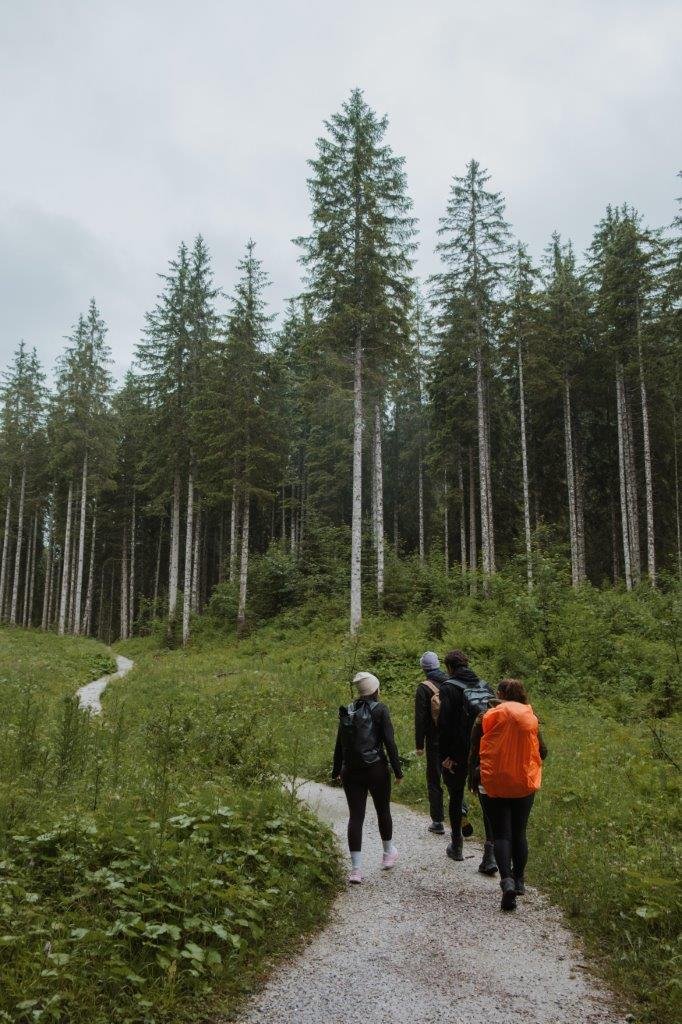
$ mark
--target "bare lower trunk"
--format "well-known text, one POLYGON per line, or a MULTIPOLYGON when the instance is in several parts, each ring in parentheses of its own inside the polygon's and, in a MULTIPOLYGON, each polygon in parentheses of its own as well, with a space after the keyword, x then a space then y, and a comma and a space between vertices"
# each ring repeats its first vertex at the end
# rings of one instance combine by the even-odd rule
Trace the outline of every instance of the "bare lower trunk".
MULTIPOLYGON (((476 572, 478 559, 477 552, 476 513, 475 463, 474 458, 473 449, 469 447, 469 566, 472 573, 476 572)), ((476 590, 476 582, 475 577, 472 577, 471 588, 474 594, 476 590)))
POLYGON ((129 555, 128 525, 126 521, 123 527, 121 557, 120 600, 120 639, 123 640, 127 639, 129 635, 128 612, 129 608, 129 588, 128 577, 129 555))
POLYGON ((250 509, 250 496, 247 492, 243 498, 243 512, 241 542, 241 559, 239 579, 239 596, 237 620, 237 626, 239 631, 243 630, 246 620, 246 610, 248 583, 249 541, 250 509))
POLYGON ((622 380, 623 372, 621 365, 617 363, 616 368, 617 429, 618 435, 618 453, 621 520, 624 562, 624 570, 627 590, 632 590, 631 552, 626 480, 625 434, 623 404, 623 384, 622 380))
POLYGON ((198 500, 194 533, 193 562, 191 592, 191 608, 193 613, 197 614, 199 610, 199 583, 201 560, 201 535, 202 517, 198 500))
POLYGON ((86 525, 88 472, 88 457, 86 452, 83 461, 82 474, 80 521, 74 602, 73 627, 73 632, 75 636, 80 633, 81 621, 82 590, 84 567, 84 560, 86 525))
POLYGON ((91 631, 94 584, 94 573, 96 542, 96 506, 94 506, 92 519, 88 574, 84 612, 81 627, 83 635, 89 635, 91 631))
POLYGON ((421 448, 418 457, 418 547, 420 564, 423 564, 425 560, 425 540, 424 517, 424 485, 423 462, 421 448))
POLYGON ((631 414, 630 413, 630 405, 623 378, 623 400, 625 431, 625 446, 626 490, 628 501, 628 515, 631 537, 631 564, 633 585, 639 584, 641 580, 641 564, 638 493, 631 414))
POLYGON ((290 550, 292 555, 295 555, 296 551, 296 491, 295 484, 292 482, 291 489, 291 501, 290 524, 290 550))
POLYGON ((374 452, 374 496, 375 518, 375 533, 377 572, 377 601, 380 609, 382 605, 384 593, 385 556, 383 486, 382 440, 381 423, 381 410, 378 403, 375 407, 373 444, 374 452))
POLYGON ((618 583, 619 575, 618 540, 616 513, 612 495, 610 498, 611 535, 612 580, 614 585, 618 583))
POLYGON ((479 468, 479 491, 481 534, 482 568, 484 576, 488 576, 492 572, 491 563, 491 552, 489 510, 487 448, 487 435, 483 373, 483 360, 482 349, 480 344, 477 349, 476 358, 477 416, 479 468))
POLYGON ((161 555, 162 549, 163 519, 160 524, 157 548, 156 567, 155 571, 154 588, 152 612, 152 616, 156 617, 158 613, 158 601, 160 577, 161 555))
MULTIPOLYGON (((237 486, 235 481, 232 488, 230 520, 230 552, 229 575, 229 582, 234 583, 236 577, 237 555, 237 523, 238 505, 237 486)), ((284 506, 283 507, 283 540, 285 535, 284 506)))
POLYGON ((644 368, 641 338, 638 338, 638 352, 643 439, 644 468, 645 472, 646 521, 647 533, 647 570, 651 586, 656 587, 656 565, 654 519, 654 506, 650 432, 647 393, 644 368))
POLYGON ((38 516, 36 511, 33 518, 33 528, 31 532, 31 541, 25 583, 23 617, 23 624, 26 629, 32 625, 36 566, 38 516))
POLYGON ((10 624, 16 625, 22 547, 23 545, 23 526, 26 479, 26 465, 23 466, 20 488, 17 524, 17 535, 15 555, 13 581, 10 612, 10 624))
POLYGON ((12 480, 10 476, 8 487, 2 553, 2 562, 0 568, 0 622, 4 617, 5 591, 8 574, 9 544, 11 521, 11 508, 12 480))
POLYGON ((129 602, 129 635, 133 636, 133 626, 135 619, 135 586, 136 564, 136 496, 133 491, 131 514, 130 549, 129 602))
POLYGON ((583 488, 583 478, 579 459, 577 453, 578 450, 576 446, 574 457, 575 475, 576 519, 578 550, 578 561, 580 580, 583 584, 586 579, 586 558, 585 535, 583 488))
POLYGON ((169 621, 175 617, 177 605, 179 561, 180 527, 180 475, 177 469, 174 476, 171 516, 171 529, 169 563, 168 612, 169 621))
POLYGON ((188 476, 188 488, 186 522, 185 556, 183 602, 182 635, 183 647, 189 641, 190 630, 191 587, 192 575, 193 533, 193 518, 194 486, 193 467, 191 461, 188 476))
MULTIPOLYGON (((69 588, 67 614, 66 632, 71 632, 73 629, 73 621, 75 602, 75 577, 76 569, 77 547, 74 536, 74 543, 72 545, 69 573, 69 588)), ((74 534, 75 536, 75 521, 74 523, 74 534)), ((74 519, 76 512, 74 508, 74 519)))
POLYGON ((466 505, 464 489, 463 468, 460 454, 458 458, 458 484, 460 500, 460 560, 463 579, 466 579, 467 565, 467 549, 466 526, 466 505))
POLYGON ((350 575, 350 634, 355 635, 358 631, 362 620, 361 586, 362 546, 362 442, 363 420, 362 367, 362 347, 361 336, 357 334, 354 367, 354 419, 353 442, 352 484, 351 570, 350 575))
POLYGON ((50 599, 52 588, 52 579, 54 559, 53 545, 54 529, 55 496, 53 490, 50 503, 50 512, 49 529, 47 541, 44 584, 43 603, 41 621, 41 627, 44 632, 49 627, 50 599))
POLYGON ((57 626, 58 611, 58 600, 61 589, 61 571, 60 557, 58 554, 53 560, 52 584, 49 602, 48 615, 48 629, 57 626))
POLYGON ((73 483, 69 480, 69 485, 67 501, 64 548, 62 554, 62 571, 58 629, 59 635, 64 635, 66 627, 68 604, 69 575, 68 568, 70 563, 71 541, 71 527, 73 492, 73 483))
POLYGON ((520 424, 522 471, 524 528, 527 566, 527 581, 528 589, 532 590, 533 584, 532 536, 531 529, 529 480, 527 450, 526 417, 523 358, 522 345, 519 339, 518 348, 519 407, 520 415, 520 424))
MULTIPOLYGON (((219 533, 218 550, 217 577, 218 584, 223 583, 224 573, 223 569, 224 549, 224 535, 225 517, 224 510, 221 505, 219 533)), ((273 541, 274 539, 274 530, 273 532, 273 541)))
POLYGON ((570 383, 566 375, 564 379, 563 396, 564 429, 567 492, 568 498, 570 545, 572 583, 573 587, 578 587, 581 583, 579 567, 579 563, 575 485, 575 474, 571 411, 570 383))
POLYGON ((100 640, 103 640, 103 610, 105 579, 104 548, 103 546, 102 557, 102 564, 100 582, 98 607, 97 626, 97 635, 100 640))
POLYGON ((113 618, 114 594, 115 590, 115 573, 113 563, 112 565, 110 587, 108 624, 107 633, 107 641, 110 645, 112 640, 113 618))

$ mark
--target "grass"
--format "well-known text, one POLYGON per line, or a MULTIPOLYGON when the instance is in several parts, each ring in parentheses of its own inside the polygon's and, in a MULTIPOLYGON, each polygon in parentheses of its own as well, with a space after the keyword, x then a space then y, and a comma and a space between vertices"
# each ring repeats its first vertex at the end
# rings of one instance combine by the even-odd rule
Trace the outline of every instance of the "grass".
POLYGON ((260 736, 253 731, 248 705, 235 709, 232 697, 206 686, 189 691, 183 675, 172 672, 151 685, 135 672, 106 699, 106 715, 93 719, 78 709, 74 689, 108 668, 111 654, 95 643, 2 629, 0 633, 0 677, 6 680, 2 698, 5 717, 0 786, 0 1021, 45 1021, 97 1024, 191 1020, 215 1007, 225 1014, 255 981, 269 959, 289 950, 292 942, 323 919, 337 885, 337 862, 330 834, 281 791, 260 736))
MULTIPOLYGON (((539 584, 533 597, 500 581, 489 600, 455 599, 408 610, 402 617, 368 617, 359 640, 348 640, 345 615, 331 602, 289 610, 239 642, 208 618, 196 623, 191 648, 168 652, 152 637, 129 641, 119 649, 137 662, 134 672, 105 691, 103 719, 75 726, 65 710, 75 678, 64 672, 62 690, 52 679, 50 707, 28 745, 17 695, 40 684, 41 672, 24 661, 15 678, 16 693, 5 706, 11 731, 0 773, 2 929, 13 939, 0 939, 0 968, 11 983, 0 1020, 179 1021, 229 1006, 257 979, 267 960, 322 918, 338 881, 329 838, 273 782, 280 774, 328 780, 339 704, 349 701, 351 675, 362 666, 376 671, 394 718, 407 776, 396 797, 425 810, 424 765, 413 756, 412 705, 421 651, 459 646, 470 652, 473 664, 490 682, 507 673, 525 677, 550 749, 543 785, 531 818, 529 879, 562 906, 596 962, 641 1022, 673 1021, 680 1013, 679 957, 680 771, 682 756, 675 601, 667 595, 572 592, 539 584), (20 744, 33 751, 17 774, 20 744), (15 802, 17 788, 31 799, 15 802)), ((0 677, 26 652, 23 633, 1 630, 0 677)), ((32 634, 48 669, 56 639, 32 634)), ((73 658, 86 659, 87 644, 64 641, 73 658)))

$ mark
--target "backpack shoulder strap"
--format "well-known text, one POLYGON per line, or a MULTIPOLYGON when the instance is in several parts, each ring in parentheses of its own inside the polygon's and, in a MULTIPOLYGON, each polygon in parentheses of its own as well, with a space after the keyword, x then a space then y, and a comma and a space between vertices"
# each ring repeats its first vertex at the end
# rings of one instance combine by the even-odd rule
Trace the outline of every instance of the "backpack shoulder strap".
POLYGON ((440 692, 438 687, 430 680, 424 679, 422 682, 434 695, 440 692))
POLYGON ((464 691, 470 688, 468 684, 462 680, 449 679, 448 682, 452 683, 455 686, 462 691, 464 691))

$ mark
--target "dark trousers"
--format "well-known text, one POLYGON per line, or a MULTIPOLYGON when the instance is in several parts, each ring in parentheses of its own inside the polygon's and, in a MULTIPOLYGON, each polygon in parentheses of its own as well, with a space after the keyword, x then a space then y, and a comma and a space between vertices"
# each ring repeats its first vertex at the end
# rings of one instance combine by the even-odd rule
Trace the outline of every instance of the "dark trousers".
POLYGON ((526 829, 535 793, 521 798, 495 798, 481 794, 481 802, 488 816, 493 833, 495 856, 502 879, 510 877, 523 878, 528 856, 528 845, 526 835, 526 829))
POLYGON ((448 790, 449 796, 449 804, 448 808, 451 831, 454 839, 461 837, 461 829, 462 809, 467 773, 467 767, 454 766, 454 770, 442 769, 442 778, 448 790))
POLYGON ((391 776, 387 764, 382 761, 362 769, 350 770, 342 770, 342 782, 349 808, 348 837, 349 851, 358 853, 362 848, 362 837, 368 792, 371 795, 377 815, 379 830, 382 840, 387 841, 392 839, 392 819, 390 809, 391 785, 391 776))
POLYGON ((486 842, 494 842, 494 837, 492 827, 485 803, 485 798, 483 794, 479 793, 478 795, 481 808, 484 825, 486 842))
POLYGON ((443 792, 441 782, 442 769, 437 738, 426 738, 425 743, 427 789, 431 819, 436 822, 442 822, 444 818, 443 792))

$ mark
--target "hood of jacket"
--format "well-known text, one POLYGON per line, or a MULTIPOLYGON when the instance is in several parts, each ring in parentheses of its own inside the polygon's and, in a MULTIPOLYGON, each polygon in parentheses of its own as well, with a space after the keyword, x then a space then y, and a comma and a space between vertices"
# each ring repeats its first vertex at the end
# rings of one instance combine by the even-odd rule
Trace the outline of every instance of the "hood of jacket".
POLYGON ((435 684, 439 684, 444 682, 448 679, 447 673, 440 669, 434 669, 426 672, 425 675, 427 679, 435 684))
POLYGON ((455 671, 449 678, 459 681, 469 683, 474 683, 479 681, 479 677, 470 667, 462 666, 455 671))

